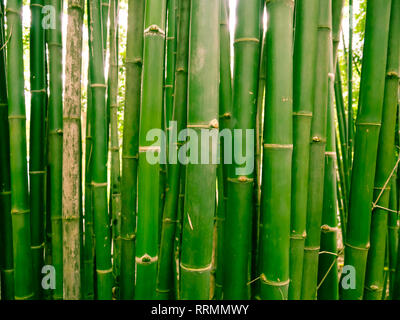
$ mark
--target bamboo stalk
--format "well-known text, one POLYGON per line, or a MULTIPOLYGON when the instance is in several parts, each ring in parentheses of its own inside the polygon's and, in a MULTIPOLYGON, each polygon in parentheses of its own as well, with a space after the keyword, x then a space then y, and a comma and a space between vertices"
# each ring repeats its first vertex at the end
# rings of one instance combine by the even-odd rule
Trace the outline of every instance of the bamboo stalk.
POLYGON ((330 72, 330 57, 333 51, 332 46, 331 34, 332 28, 332 18, 331 1, 320 0, 318 24, 318 42, 316 64, 315 93, 314 108, 312 123, 310 152, 308 192, 306 229, 307 236, 305 241, 301 299, 310 300, 316 299, 317 295, 318 266, 319 252, 320 247, 321 225, 323 207, 325 160, 325 155, 327 132, 327 110, 329 91, 329 77, 334 77, 330 72))
POLYGON ((7 80, 8 112, 10 139, 10 162, 11 184, 11 208, 14 264, 15 300, 27 300, 33 298, 32 255, 30 244, 31 237, 30 232, 30 214, 27 163, 26 120, 24 90, 24 73, 23 54, 22 31, 22 1, 18 0, 8 0, 6 12, 7 20, 7 38, 9 39, 7 45, 7 80))
MULTIPOLYGON (((0 141, 2 141, 0 145, 0 261, 1 283, 1 300, 14 300, 14 274, 13 251, 12 223, 11 208, 11 191, 10 168, 10 142, 8 116, 8 104, 6 78, 6 56, 4 48, 0 52, 0 141)), ((3 1, 0 1, 0 49, 5 45, 4 14, 4 6, 3 1)))
MULTIPOLYGON (((218 128, 219 79, 218 74, 220 69, 219 62, 219 2, 212 0, 192 0, 191 4, 188 95, 188 111, 187 128, 192 130, 192 134, 196 139, 199 145, 195 147, 200 157, 211 160, 213 151, 217 150, 217 139, 213 139, 213 129, 218 128), (211 150, 204 151, 200 149, 200 145, 208 141, 211 150), (207 133, 202 137, 201 130, 207 133)), ((213 232, 216 192, 216 165, 212 163, 206 164, 187 163, 186 170, 185 205, 183 216, 182 245, 180 268, 180 289, 181 299, 210 299, 210 278, 212 266, 213 232)))
POLYGON ((109 32, 110 50, 109 63, 108 86, 108 103, 110 107, 110 120, 111 124, 110 128, 111 172, 111 204, 112 228, 113 250, 112 259, 113 257, 113 272, 115 283, 119 288, 119 281, 121 257, 121 183, 120 160, 119 132, 118 127, 118 111, 119 107, 118 98, 118 29, 119 4, 119 0, 110 0, 110 28, 109 32))
POLYGON ((332 0, 332 37, 334 65, 334 70, 335 70, 337 62, 337 54, 340 41, 341 25, 344 3, 345 5, 345 0, 332 0))
POLYGON ((139 135, 139 119, 141 92, 141 82, 143 55, 143 38, 144 6, 145 4, 143 0, 130 0, 128 6, 128 25, 126 59, 126 95, 125 100, 123 141, 122 158, 121 202, 121 279, 120 283, 121 295, 121 299, 133 299, 134 295, 135 271, 135 241, 136 219, 137 174, 138 161, 139 135))
POLYGON ((100 0, 90 0, 90 22, 91 36, 89 41, 90 57, 91 62, 90 67, 90 72, 93 108, 93 166, 92 177, 95 243, 96 260, 97 292, 97 298, 101 300, 110 300, 112 296, 112 276, 111 253, 111 238, 109 222, 107 199, 107 172, 106 168, 107 158, 107 131, 105 93, 106 87, 104 75, 104 65, 102 39, 100 0))
MULTIPOLYGON (((174 240, 176 231, 178 207, 179 198, 180 180, 183 169, 179 163, 168 164, 168 188, 166 192, 165 204, 163 212, 161 238, 158 266, 157 285, 157 297, 160 299, 165 299, 173 297, 173 292, 174 283, 173 279, 174 271, 173 257, 174 245, 174 240)), ((179 0, 179 19, 177 37, 178 35, 175 82, 175 90, 173 102, 172 120, 176 122, 176 127, 169 128, 177 133, 186 127, 187 103, 188 53, 189 43, 189 28, 190 0, 179 0)), ((179 152, 181 146, 178 145, 174 148, 179 152)))
POLYGON ((42 296, 41 279, 41 270, 44 263, 44 188, 45 177, 44 144, 45 127, 44 129, 46 99, 47 95, 45 85, 45 33, 42 24, 42 13, 43 1, 37 0, 31 2, 31 21, 30 44, 30 71, 31 93, 30 150, 29 161, 31 220, 31 241, 34 281, 33 279, 34 298, 39 300, 42 296))
POLYGON ((82 30, 84 10, 84 0, 68 0, 68 15, 67 38, 65 79, 64 112, 63 110, 64 129, 63 142, 63 243, 64 257, 63 266, 64 288, 64 299, 71 300, 76 300, 80 299, 82 295, 81 284, 81 266, 82 225, 82 214, 81 210, 82 194, 81 171, 82 173, 81 148, 81 91, 82 43, 82 30))
MULTIPOLYGON (((83 287, 84 291, 83 296, 85 300, 90 300, 94 299, 94 268, 94 255, 95 257, 94 248, 93 214, 93 201, 92 178, 93 156, 93 111, 92 94, 90 77, 91 61, 89 58, 87 90, 86 122, 85 151, 85 187, 84 210, 84 222, 85 226, 84 239, 84 249, 83 253, 84 259, 84 283, 83 287)), ((90 11, 89 9, 90 5, 89 0, 86 1, 87 8, 87 20, 90 21, 90 11)), ((91 37, 91 31, 88 27, 88 36, 91 37)))
POLYGON ((138 211, 136 245, 136 278, 135 299, 154 299, 156 291, 156 283, 159 239, 160 169, 160 162, 151 163, 147 160, 148 156, 161 159, 161 140, 154 143, 147 140, 146 136, 151 129, 162 129, 164 70, 165 32, 166 11, 166 0, 146 0, 144 27, 143 68, 139 142, 138 194, 138 211))
POLYGON ((262 198, 261 219, 263 226, 260 237, 260 254, 259 262, 261 266, 260 271, 260 299, 280 299, 284 300, 288 298, 289 276, 291 185, 291 170, 293 146, 292 131, 293 59, 292 53, 293 41, 293 18, 294 2, 291 0, 267 1, 268 24, 266 38, 267 55, 266 106, 264 125, 262 188, 262 198))
POLYGON ((179 0, 168 0, 167 11, 167 24, 166 47, 166 68, 165 75, 166 73, 165 86, 165 115, 166 127, 169 127, 169 123, 172 119, 173 114, 174 98, 175 68, 177 52, 177 19, 176 4, 179 0))
POLYGON ((398 219, 398 201, 397 197, 398 193, 397 187, 397 183, 396 179, 398 174, 398 169, 392 179, 390 194, 389 207, 390 210, 388 214, 388 247, 389 269, 389 299, 391 300, 393 296, 394 287, 395 283, 396 271, 396 267, 398 247, 398 236, 399 228, 397 223, 398 219))
POLYGON ((314 103, 315 68, 315 62, 317 50, 317 29, 319 0, 299 0, 296 5, 294 52, 293 89, 293 110, 294 114, 293 121, 293 140, 294 146, 293 150, 292 171, 291 224, 290 253, 290 271, 289 300, 300 300, 303 268, 304 246, 306 235, 307 200, 310 151, 310 143, 312 116, 314 103))
POLYGON ((393 168, 393 150, 395 143, 395 139, 396 117, 392 115, 396 114, 398 98, 399 75, 400 37, 398 37, 400 30, 400 0, 393 0, 390 21, 385 85, 382 118, 382 123, 380 131, 378 147, 378 154, 376 162, 376 167, 371 226, 371 230, 370 247, 368 252, 368 256, 365 280, 364 299, 373 300, 377 300, 381 299, 384 280, 382 272, 385 261, 385 252, 387 235, 388 213, 386 209, 389 205, 391 183, 387 182, 391 179, 391 175, 393 168))
POLYGON ((62 68, 62 15, 63 1, 53 0, 47 0, 46 4, 53 6, 55 13, 55 28, 51 28, 47 30, 47 43, 49 55, 49 111, 48 116, 49 120, 48 143, 48 191, 49 213, 51 221, 52 243, 52 262, 55 268, 56 274, 56 287, 53 294, 54 300, 61 300, 63 297, 63 246, 62 205, 62 171, 63 137, 63 104, 62 97, 63 91, 62 68))
MULTIPOLYGON (((229 26, 229 0, 220 0, 220 27, 219 31, 220 37, 220 66, 219 105, 220 130, 230 127, 232 116, 232 88, 231 65, 231 59, 226 57, 231 57, 231 48, 229 26)), ((220 163, 217 169, 217 176, 218 198, 215 228, 216 237, 215 260, 215 284, 214 299, 218 300, 222 299, 223 293, 223 270, 224 258, 223 249, 224 251, 223 239, 227 202, 227 184, 228 166, 224 162, 224 146, 221 139, 219 142, 220 146, 219 149, 220 163)))
MULTIPOLYGON (((256 124, 257 98, 260 45, 259 35, 260 31, 260 0, 238 0, 236 10, 236 24, 234 40, 234 65, 233 88, 233 125, 232 130, 240 130, 242 134, 240 143, 234 145, 233 155, 246 153, 246 159, 254 165, 255 161, 254 152, 254 142, 248 144, 248 136, 250 129, 253 134, 256 124)), ((227 194, 228 198, 224 232, 224 260, 234 259, 235 263, 224 265, 224 299, 250 299, 249 277, 251 273, 249 254, 251 247, 252 216, 254 211, 253 203, 254 197, 254 171, 246 171, 243 164, 237 162, 238 157, 234 156, 233 164, 229 167, 227 183, 227 194)))
POLYGON ((335 118, 334 107, 334 80, 333 51, 330 54, 330 73, 328 89, 327 134, 327 142, 325 154, 324 189, 323 204, 323 210, 321 224, 321 232, 320 249, 318 263, 318 277, 317 296, 319 300, 338 300, 339 296, 338 275, 337 256, 338 258, 337 243, 337 232, 338 228, 337 217, 336 168, 335 118))
POLYGON ((359 105, 359 113, 357 119, 357 128, 355 136, 354 162, 352 172, 351 186, 349 200, 349 208, 345 249, 345 265, 352 265, 356 271, 356 288, 341 289, 341 299, 363 299, 364 281, 370 237, 371 215, 371 203, 373 199, 373 189, 380 128, 381 122, 384 93, 385 77, 391 0, 370 0, 367 4, 366 28, 359 105))
POLYGON ((353 98, 353 0, 349 0, 349 40, 347 58, 347 73, 348 79, 347 83, 348 87, 348 121, 347 123, 348 127, 347 131, 348 135, 348 141, 347 143, 348 151, 349 171, 350 169, 349 175, 350 177, 353 152, 353 141, 354 133, 353 98))

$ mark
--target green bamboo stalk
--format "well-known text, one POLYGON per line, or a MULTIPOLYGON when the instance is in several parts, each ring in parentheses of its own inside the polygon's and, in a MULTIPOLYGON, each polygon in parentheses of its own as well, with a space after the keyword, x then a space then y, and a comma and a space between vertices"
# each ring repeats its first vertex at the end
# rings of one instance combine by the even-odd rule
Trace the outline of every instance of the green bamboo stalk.
POLYGON ((112 0, 101 0, 101 20, 102 36, 103 56, 104 60, 106 57, 107 50, 108 32, 108 22, 110 7, 110 1, 112 0))
MULTIPOLYGON (((161 237, 160 250, 158 264, 157 287, 157 297, 161 299, 173 298, 173 289, 174 285, 173 276, 175 267, 173 263, 174 240, 176 231, 180 183, 180 178, 183 169, 179 163, 168 164, 168 188, 166 192, 165 204, 163 212, 161 237)), ((179 0, 179 7, 178 39, 177 48, 176 69, 175 80, 175 90, 173 102, 172 120, 176 122, 175 126, 169 129, 173 132, 179 133, 186 125, 187 103, 188 54, 189 42, 189 26, 190 0, 179 0)), ((179 152, 180 146, 175 146, 176 150, 179 152)))
POLYGON ((25 300, 33 298, 32 255, 30 244, 31 237, 30 232, 30 213, 28 183, 27 161, 26 126, 25 101, 24 94, 24 74, 23 53, 22 30, 22 0, 8 0, 6 13, 7 17, 7 36, 8 40, 7 47, 7 80, 8 112, 10 139, 10 162, 11 184, 11 207, 14 262, 15 300, 25 300))
POLYGON ((177 19, 176 4, 179 0, 168 0, 167 11, 167 24, 166 47, 166 65, 165 94, 165 113, 166 127, 169 127, 169 121, 171 121, 173 116, 174 96, 175 68, 177 52, 177 19))
MULTIPOLYGON (((217 168, 217 203, 214 231, 215 243, 214 252, 215 256, 214 269, 213 271, 215 280, 213 297, 213 300, 222 300, 223 296, 224 262, 224 246, 223 242, 224 232, 224 225, 226 214, 226 206, 224 184, 223 165, 224 164, 220 163, 217 168)), ((221 149, 221 140, 219 146, 221 149)))
POLYGON ((293 150, 292 171, 291 224, 290 251, 290 269, 289 300, 300 300, 303 268, 304 246, 306 235, 307 197, 308 189, 311 127, 314 102, 315 68, 315 62, 317 50, 317 31, 319 0, 298 0, 296 6, 294 51, 293 90, 293 140, 294 146, 293 150))
POLYGON ((342 236, 345 241, 346 234, 346 226, 348 207, 348 198, 350 186, 349 181, 350 179, 349 174, 350 176, 349 168, 350 164, 348 159, 347 134, 347 122, 343 97, 342 88, 342 84, 339 64, 337 62, 336 67, 335 84, 334 86, 335 90, 336 112, 337 117, 338 121, 338 128, 340 144, 340 153, 337 153, 338 165, 339 169, 340 179, 339 183, 343 194, 343 198, 344 208, 341 220, 342 236))
MULTIPOLYGON (((229 0, 220 0, 220 27, 219 31, 220 37, 220 66, 219 105, 220 130, 230 127, 232 118, 232 88, 231 65, 231 59, 226 57, 231 57, 231 48, 229 26, 229 0)), ((223 293, 223 270, 224 256, 223 252, 224 248, 223 241, 224 226, 226 213, 227 201, 227 185, 228 165, 224 163, 224 146, 221 139, 219 142, 220 146, 219 149, 220 163, 217 169, 218 191, 218 200, 215 228, 216 235, 215 270, 215 284, 214 299, 218 300, 222 299, 223 293)))
POLYGON ((104 66, 102 40, 101 15, 100 0, 90 0, 90 16, 89 27, 91 30, 91 36, 89 40, 89 47, 91 64, 90 65, 90 72, 93 108, 93 166, 92 177, 95 243, 97 288, 97 298, 101 300, 109 300, 112 296, 112 276, 111 253, 111 238, 108 213, 107 196, 107 172, 106 168, 107 160, 107 133, 106 112, 104 66))
POLYGON ((224 262, 233 259, 236 263, 225 263, 224 268, 224 278, 223 282, 224 292, 224 299, 250 299, 249 275, 250 276, 249 252, 251 252, 251 238, 254 192, 254 169, 250 172, 245 170, 244 165, 237 162, 238 156, 246 153, 247 160, 254 165, 255 161, 254 152, 254 140, 249 145, 247 136, 250 130, 254 134, 256 123, 257 100, 258 78, 260 48, 260 22, 260 0, 238 0, 236 10, 236 23, 234 41, 234 65, 233 88, 233 114, 234 124, 231 130, 240 130, 242 134, 240 144, 235 144, 233 152, 234 156, 233 164, 229 167, 227 183, 227 192, 228 198, 224 232, 224 262))
POLYGON ((82 223, 81 203, 82 201, 81 167, 82 163, 81 154, 81 83, 82 49, 82 30, 84 10, 84 0, 68 0, 68 17, 66 59, 65 82, 64 108, 63 115, 64 124, 63 147, 63 248, 64 252, 63 265, 64 289, 64 299, 71 300, 76 300, 80 299, 82 295, 81 286, 81 265, 82 223))
MULTIPOLYGON (((13 253, 13 246, 11 214, 11 201, 10 158, 10 145, 9 134, 8 111, 8 105, 6 79, 6 59, 5 49, 0 50, 0 141, 3 141, 0 145, 0 261, 1 283, 1 300, 14 300, 14 276, 13 253)), ((4 6, 3 1, 0 1, 0 48, 4 48, 5 42, 4 17, 4 6)))
POLYGON ((267 1, 268 24, 266 38, 267 55, 266 106, 263 146, 263 172, 261 220, 263 225, 260 237, 260 243, 259 262, 261 266, 260 271, 260 299, 280 299, 284 300, 288 298, 289 276, 291 189, 291 172, 293 145, 292 130, 293 58, 292 54, 293 40, 293 19, 294 1, 290 0, 267 1))
POLYGON ((325 154, 324 192, 323 201, 323 210, 321 224, 321 233, 320 248, 318 264, 318 279, 317 296, 319 300, 338 300, 339 296, 338 276, 337 255, 338 257, 337 244, 337 237, 338 223, 337 218, 336 169, 335 116, 334 103, 334 79, 333 52, 330 55, 330 74, 328 88, 329 91, 328 96, 327 133, 327 142, 325 154))
POLYGON ((392 180, 390 193, 389 208, 391 210, 388 214, 388 244, 389 268, 389 299, 391 300, 393 296, 396 272, 396 268, 398 245, 398 236, 399 228, 397 223, 398 219, 398 201, 397 196, 398 194, 396 178, 398 173, 396 172, 392 180))
POLYGON ((198 299, 202 300, 210 298, 213 240, 213 232, 216 191, 216 166, 212 161, 212 153, 217 150, 217 140, 210 137, 218 131, 213 129, 218 128, 219 80, 219 1, 209 0, 192 0, 191 5, 190 28, 189 69, 188 92, 188 112, 187 127, 198 144, 193 146, 197 150, 199 157, 208 159, 210 163, 187 163, 186 170, 185 205, 183 217, 182 243, 180 269, 180 289, 181 299, 198 299), (210 150, 201 150, 199 146, 208 141, 210 150))
POLYGON ((349 171, 349 177, 351 173, 351 166, 353 154, 353 141, 354 133, 353 98, 353 0, 349 0, 349 40, 347 58, 347 73, 348 79, 347 83, 348 87, 348 123, 347 121, 348 129, 347 131, 348 135, 348 144, 347 142, 348 151, 349 171))
MULTIPOLYGON (((49 97, 50 96, 46 95, 45 114, 45 137, 44 141, 45 167, 46 174, 45 185, 45 195, 44 199, 45 203, 45 255, 44 259, 45 261, 45 265, 53 265, 52 260, 52 243, 51 239, 52 235, 51 226, 51 219, 49 207, 49 200, 48 202, 49 194, 48 186, 49 184, 49 177, 47 173, 49 171, 48 156, 47 157, 48 152, 49 122, 48 118, 49 110, 49 97)), ((46 92, 48 92, 48 86, 49 88, 48 79, 49 78, 48 71, 49 65, 48 57, 46 54, 45 64, 46 92)), ((53 290, 46 290, 43 295, 45 300, 52 300, 53 290)), ((47 39, 47 32, 45 32, 45 36, 47 39)))
MULTIPOLYGON (((93 201, 92 178, 93 154, 93 112, 92 93, 90 83, 90 67, 91 61, 89 60, 87 91, 86 122, 85 151, 85 187, 84 210, 84 222, 85 226, 84 241, 84 280, 83 289, 84 291, 83 296, 85 300, 90 300, 94 299, 94 242, 93 219, 93 201)), ((90 22, 89 0, 87 0, 87 18, 90 22)), ((88 35, 91 36, 91 31, 88 27, 88 35)))
POLYGON ((388 291, 389 271, 389 264, 388 245, 388 237, 386 238, 385 247, 385 259, 383 271, 383 289, 381 290, 381 294, 380 299, 382 300, 386 300, 388 296, 388 291))
POLYGON ((174 298, 179 301, 181 295, 180 292, 180 285, 179 287, 180 279, 180 254, 181 250, 182 228, 182 222, 184 206, 185 192, 185 167, 183 166, 180 178, 179 197, 178 201, 177 214, 177 219, 175 231, 174 246, 173 258, 174 262, 174 291, 175 295, 174 298))
POLYGON ((160 139, 155 143, 147 140, 146 136, 151 129, 162 129, 164 70, 165 32, 166 10, 166 0, 146 0, 144 27, 143 68, 139 144, 138 192, 138 211, 136 245, 136 278, 135 299, 154 299, 156 291, 156 284, 159 238, 159 210, 160 164, 158 160, 154 164, 147 160, 148 156, 161 159, 161 143, 160 139))
POLYGON ((52 260, 56 273, 56 286, 53 297, 56 301, 63 299, 63 251, 62 206, 62 171, 63 137, 63 105, 62 96, 63 92, 62 69, 62 15, 63 1, 55 0, 47 0, 46 4, 53 6, 55 13, 55 28, 51 28, 47 30, 47 43, 49 55, 49 90, 50 94, 49 99, 49 105, 48 158, 49 169, 48 173, 49 215, 50 213, 52 236, 52 260))
POLYGON ((128 25, 126 59, 126 100, 124 114, 124 127, 123 138, 122 161, 121 200, 121 277, 120 281, 121 299, 133 299, 134 295, 135 273, 135 240, 136 218, 137 173, 138 162, 139 134, 139 119, 141 92, 141 81, 143 54, 143 36, 144 4, 144 0, 130 0, 128 6, 128 25))
POLYGON ((44 184, 45 180, 44 143, 43 143, 45 131, 44 127, 46 99, 47 95, 45 81, 45 33, 42 24, 42 15, 41 11, 43 6, 43 0, 37 0, 31 2, 30 61, 31 102, 30 141, 29 169, 30 181, 31 228, 31 244, 33 264, 33 280, 34 298, 39 300, 42 296, 41 280, 42 276, 41 271, 44 262, 44 184))
POLYGON ((393 169, 393 151, 395 140, 396 117, 394 115, 397 109, 400 63, 399 59, 400 53, 400 37, 398 36, 400 31, 400 0, 393 0, 391 13, 389 35, 388 53, 382 117, 382 123, 380 131, 376 164, 374 195, 374 202, 372 214, 371 227, 370 247, 368 253, 367 266, 365 280, 364 299, 373 300, 381 299, 384 279, 382 271, 385 261, 385 252, 387 235, 388 213, 386 209, 389 207, 389 203, 391 184, 391 176, 393 169))
POLYGON ((332 37, 334 65, 334 70, 335 70, 337 62, 337 54, 340 41, 341 25, 344 3, 345 5, 345 0, 332 0, 332 37))
POLYGON ((309 170, 307 213, 306 230, 307 236, 305 241, 301 299, 310 300, 316 299, 317 295, 318 265, 321 230, 321 223, 323 208, 325 159, 325 154, 327 131, 327 108, 329 92, 329 88, 330 66, 330 58, 332 51, 331 29, 332 23, 332 19, 331 0, 320 0, 318 24, 317 49, 315 86, 314 109, 312 122, 309 170))
MULTIPOLYGON (((266 32, 264 32, 264 17, 265 1, 262 1, 262 15, 260 12, 260 24, 262 24, 262 31, 260 36, 261 42, 262 41, 260 53, 258 89, 256 121, 256 146, 255 155, 256 177, 255 189, 254 193, 255 197, 255 214, 253 215, 252 230, 252 248, 251 275, 251 279, 256 279, 259 273, 259 265, 258 261, 259 255, 260 234, 261 226, 260 228, 261 208, 261 181, 262 179, 261 174, 263 147, 262 149, 263 129, 263 116, 265 100, 266 76, 266 61, 267 56, 266 51, 267 51, 266 44, 266 32)), ((253 280, 252 285, 252 298, 256 297, 258 292, 259 282, 253 280)))
POLYGON ((341 286, 341 299, 363 299, 365 273, 370 237, 371 215, 371 203, 373 199, 373 189, 380 128, 383 104, 389 28, 391 0, 370 0, 367 4, 367 12, 362 74, 360 90, 359 113, 357 120, 357 128, 355 137, 354 164, 352 170, 351 188, 349 198, 349 206, 344 265, 354 266, 356 273, 356 287, 345 289, 341 286))
MULTIPOLYGON (((391 299, 394 300, 400 300, 400 250, 398 249, 397 250, 395 266, 396 271, 393 277, 393 282, 391 292, 391 299)), ((397 121, 398 119, 396 134, 396 148, 399 148, 400 139, 400 134, 399 125, 400 119, 399 115, 400 111, 400 100, 399 100, 398 104, 397 115, 397 121)), ((400 190, 399 188, 400 184, 400 169, 399 171, 398 169, 396 178, 397 196, 397 204, 399 204, 400 190)), ((400 248, 400 228, 397 235, 398 239, 397 248, 399 248, 400 248)), ((400 91, 399 91, 398 95, 398 99, 400 99, 400 91)))
POLYGON ((119 282, 121 255, 121 183, 120 160, 119 132, 118 129, 118 110, 119 106, 118 99, 118 24, 119 4, 119 0, 110 0, 110 28, 109 32, 110 50, 109 63, 108 86, 108 100, 110 108, 110 120, 111 124, 110 128, 111 172, 111 204, 112 222, 113 256, 113 273, 116 284, 119 286, 119 282))
MULTIPOLYGON (((112 0, 101 0, 101 19, 102 39, 103 53, 104 65, 106 65, 107 50, 108 32, 109 13, 110 9, 110 1, 112 0)), ((110 106, 107 102, 106 108, 107 106, 107 115, 106 113, 107 121, 107 145, 109 145, 110 133, 110 125, 111 111, 110 106)), ((107 90, 106 96, 108 97, 108 92, 107 90)))

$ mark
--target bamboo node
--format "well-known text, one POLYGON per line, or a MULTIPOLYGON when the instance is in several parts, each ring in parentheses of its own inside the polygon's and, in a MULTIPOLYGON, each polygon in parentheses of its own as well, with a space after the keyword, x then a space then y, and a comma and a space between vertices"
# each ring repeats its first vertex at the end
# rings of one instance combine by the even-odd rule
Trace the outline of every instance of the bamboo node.
POLYGON ((10 13, 18 14, 17 15, 21 16, 21 11, 15 10, 11 8, 6 8, 5 12, 7 15, 8 11, 10 13))
POLYGON ((151 255, 145 254, 141 257, 136 257, 135 260, 137 264, 150 264, 155 262, 158 261, 158 256, 153 257, 149 256, 151 255))
POLYGON ((246 37, 242 38, 235 39, 233 43, 234 45, 241 42, 254 42, 258 44, 261 41, 257 38, 246 37))
POLYGON ((380 127, 381 125, 381 123, 365 122, 357 122, 357 124, 355 125, 360 126, 375 126, 380 127))
POLYGON ((324 224, 326 225, 322 225, 321 228, 321 230, 323 233, 336 232, 338 231, 338 228, 336 227, 329 227, 331 226, 324 224))
POLYGON ((355 250, 366 251, 368 251, 370 246, 370 243, 367 244, 365 248, 351 245, 347 243, 344 243, 345 246, 351 248, 355 250))
POLYGON ((212 269, 212 263, 205 267, 200 268, 196 268, 185 266, 181 261, 180 266, 181 268, 187 271, 194 272, 204 272, 208 271, 212 269))
POLYGON ((320 247, 319 246, 315 247, 306 247, 305 245, 304 250, 305 251, 319 251, 320 249, 320 247))
POLYGON ((293 144, 264 144, 264 148, 277 149, 293 149, 293 144))
POLYGON ((220 114, 220 118, 224 119, 228 120, 226 119, 231 119, 232 115, 231 113, 227 112, 225 113, 221 115, 220 114))
POLYGON ((30 210, 29 209, 25 210, 19 210, 13 209, 12 211, 11 209, 11 214, 17 215, 22 214, 29 214, 30 212, 30 210))
POLYGON ((30 7, 37 7, 42 8, 45 7, 41 4, 36 3, 32 3, 31 2, 30 7))
POLYGON ((254 181, 254 180, 255 179, 251 178, 245 176, 241 176, 237 178, 227 178, 228 181, 234 183, 250 183, 254 181))
POLYGON ((97 88, 95 87, 100 88, 107 88, 107 85, 106 84, 98 83, 91 83, 90 86, 92 88, 97 88))
POLYGON ((100 274, 107 274, 112 272, 112 268, 104 270, 98 269, 96 269, 96 272, 100 274))
POLYGON ((22 297, 15 296, 15 300, 30 300, 34 295, 34 293, 32 293, 26 296, 22 296, 22 297))
POLYGON ((10 120, 15 120, 13 119, 18 120, 26 120, 26 116, 24 115, 9 115, 8 118, 10 120))
POLYGON ((264 284, 271 286, 278 287, 282 287, 288 285, 290 281, 290 279, 283 281, 279 281, 279 278, 278 281, 268 280, 265 275, 266 274, 261 274, 260 277, 261 282, 264 284))
POLYGON ((107 187, 107 182, 101 183, 97 183, 92 181, 91 184, 93 187, 101 188, 102 187, 107 187))
POLYGON ((295 116, 304 117, 311 117, 314 115, 312 114, 314 113, 305 111, 302 111, 298 112, 293 112, 294 117, 295 116))
POLYGON ((44 88, 40 89, 36 89, 30 90, 32 94, 33 93, 46 93, 46 89, 44 88))
POLYGON ((165 36, 165 31, 159 27, 160 26, 153 24, 155 25, 151 25, 146 29, 144 30, 144 34, 159 34, 165 36))
POLYGON ((210 121, 209 126, 212 128, 219 128, 219 123, 217 119, 214 119, 210 121))
POLYGON ((32 250, 44 248, 45 247, 45 243, 44 242, 40 244, 35 246, 31 246, 31 248, 32 250))
POLYGON ((364 289, 370 292, 382 292, 383 290, 383 289, 378 287, 377 285, 371 285, 369 286, 365 286, 364 289))
POLYGON ((43 170, 41 171, 29 171, 29 174, 33 175, 40 174, 44 174, 47 172, 43 170))
POLYGON ((57 47, 61 48, 63 47, 62 44, 63 43, 53 42, 49 42, 47 43, 49 47, 57 47))
POLYGON ((387 77, 390 78, 398 79, 399 78, 399 74, 395 71, 391 71, 387 72, 387 77))
POLYGON ((159 152, 161 149, 161 147, 159 146, 139 146, 139 153, 151 151, 155 152, 159 152))

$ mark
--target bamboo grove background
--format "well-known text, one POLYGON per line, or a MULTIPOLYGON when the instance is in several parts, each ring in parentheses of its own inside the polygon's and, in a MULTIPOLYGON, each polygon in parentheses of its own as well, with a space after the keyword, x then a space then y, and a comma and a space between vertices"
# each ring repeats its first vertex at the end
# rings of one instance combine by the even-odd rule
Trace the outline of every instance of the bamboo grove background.
MULTIPOLYGON (((354 299, 400 299, 399 200, 399 120, 400 0, 45 0, 1 0, 0 13, 0 262, 2 299, 354 299), (200 129, 254 129, 254 147, 243 140, 235 154, 247 150, 255 170, 247 175, 236 174, 243 164, 151 164, 145 159, 148 152, 157 157, 163 147, 171 148, 170 141, 156 147, 145 138, 149 129, 171 130, 170 121, 174 119, 177 131, 191 127, 201 142, 200 129), (55 282, 49 290, 42 282, 54 266, 55 282), (30 13, 30 26, 22 24, 30 13)), ((224 157, 222 140, 219 154, 224 157)), ((182 143, 171 147, 181 150, 182 143)))

